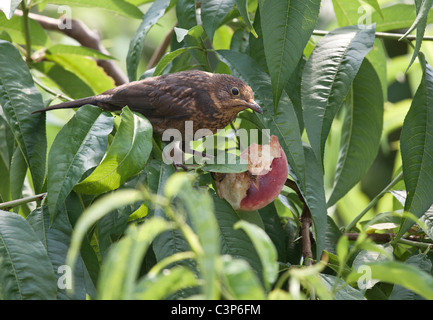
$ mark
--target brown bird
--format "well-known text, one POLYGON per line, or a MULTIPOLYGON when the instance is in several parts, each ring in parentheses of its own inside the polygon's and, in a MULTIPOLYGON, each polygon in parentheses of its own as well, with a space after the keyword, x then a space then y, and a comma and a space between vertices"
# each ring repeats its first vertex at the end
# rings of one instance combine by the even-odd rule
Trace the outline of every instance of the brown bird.
POLYGON ((232 122, 240 111, 250 108, 256 112, 263 113, 262 109, 254 100, 253 90, 243 81, 233 76, 224 74, 216 74, 195 70, 190 70, 150 78, 125 84, 109 90, 95 96, 84 98, 47 107, 34 112, 42 112, 55 109, 72 108, 77 108, 87 104, 95 105, 106 111, 119 111, 126 105, 133 111, 143 114, 151 123, 156 134, 162 135, 165 129, 178 129, 184 138, 185 132, 185 121, 193 121, 193 132, 199 129, 209 129, 214 134, 218 129, 222 129, 232 122))

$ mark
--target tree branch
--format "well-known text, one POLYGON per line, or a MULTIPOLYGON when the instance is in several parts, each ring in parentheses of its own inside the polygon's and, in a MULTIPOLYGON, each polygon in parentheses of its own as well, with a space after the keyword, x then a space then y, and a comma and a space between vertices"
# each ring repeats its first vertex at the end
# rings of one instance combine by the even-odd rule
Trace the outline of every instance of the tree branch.
POLYGON ((302 255, 306 264, 311 266, 313 257, 311 246, 310 228, 313 222, 310 210, 307 205, 299 189, 294 181, 287 179, 285 185, 287 186, 296 192, 299 198, 303 204, 303 208, 302 213, 300 218, 301 228, 301 241, 302 255))
MULTIPOLYGON (((74 39, 82 45, 108 55, 110 54, 101 43, 99 34, 95 31, 91 30, 83 23, 77 20, 71 19, 71 28, 62 29, 58 26, 64 25, 65 17, 63 16, 59 19, 52 18, 37 14, 29 13, 27 17, 37 22, 46 30, 60 32, 74 39)), ((114 79, 116 85, 120 85, 128 82, 128 79, 119 67, 112 60, 97 60, 98 65, 102 67, 107 74, 114 79)), ((23 12, 20 10, 16 10, 14 15, 22 16, 23 12)))
POLYGON ((46 193, 41 193, 43 194, 39 194, 27 197, 14 200, 2 203, 0 203, 0 209, 5 211, 9 210, 14 207, 31 202, 41 200, 46 196, 46 193))
POLYGON ((150 69, 154 67, 160 60, 164 55, 167 49, 171 42, 172 36, 174 32, 174 28, 173 28, 168 32, 163 41, 155 51, 150 59, 148 63, 147 69, 150 69))
MULTIPOLYGON (((405 40, 411 41, 416 40, 416 35, 407 35, 404 39, 400 39, 405 35, 403 34, 398 33, 380 32, 376 32, 375 35, 377 38, 381 38, 395 40, 399 41, 402 40, 407 39, 405 40)), ((311 33, 314 35, 320 36, 324 36, 328 34, 329 32, 330 31, 322 30, 315 30, 311 33)), ((425 36, 421 39, 424 41, 433 41, 433 36, 425 36)))
MULTIPOLYGON (((416 235, 408 235, 403 238, 399 239, 397 242, 415 247, 427 249, 428 248, 433 249, 433 243, 423 242, 424 238, 416 235)), ((396 234, 388 233, 378 234, 372 233, 374 234, 368 234, 366 235, 376 243, 386 243, 391 242, 394 238, 396 234)), ((344 233, 350 241, 355 241, 358 237, 360 233, 344 233)))

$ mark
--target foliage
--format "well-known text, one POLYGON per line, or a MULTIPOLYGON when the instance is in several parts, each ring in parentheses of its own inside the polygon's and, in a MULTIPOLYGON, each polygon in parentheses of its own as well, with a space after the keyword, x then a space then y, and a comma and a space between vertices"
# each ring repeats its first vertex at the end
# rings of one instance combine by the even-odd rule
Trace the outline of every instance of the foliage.
MULTIPOLYGON (((244 110, 229 130, 257 129, 277 136, 286 154, 295 188, 287 186, 273 203, 255 212, 237 212, 216 194, 211 173, 229 170, 227 166, 192 164, 187 172, 178 172, 161 158, 164 142, 152 135, 150 121, 125 107, 118 117, 88 105, 74 112, 54 111, 46 114, 30 114, 50 103, 92 95, 113 87, 115 82, 96 62, 114 59, 111 55, 64 41, 68 36, 48 31, 28 16, 29 10, 49 12, 49 4, 88 8, 88 0, 6 1, 0 4, 0 164, 0 298, 11 299, 275 299, 433 299, 432 254, 433 154, 433 74, 428 39, 432 0, 416 0, 413 5, 389 1, 333 0, 331 8, 337 19, 330 21, 319 11, 325 4, 318 0, 206 0, 114 0, 92 1, 92 6, 109 16, 123 16, 137 24, 125 57, 127 77, 130 81, 191 68, 235 75, 250 84, 264 112, 261 116, 244 110), (152 68, 143 68, 143 54, 150 31, 165 17, 177 18, 164 54, 152 68), (306 209, 312 216, 312 244, 299 234, 306 209), (304 246, 312 246, 313 257, 305 256, 304 246)), ((229 135, 220 152, 236 145, 235 135, 229 135)), ((193 148, 201 148, 200 140, 193 148)), ((245 170, 236 166, 231 170, 245 170)))

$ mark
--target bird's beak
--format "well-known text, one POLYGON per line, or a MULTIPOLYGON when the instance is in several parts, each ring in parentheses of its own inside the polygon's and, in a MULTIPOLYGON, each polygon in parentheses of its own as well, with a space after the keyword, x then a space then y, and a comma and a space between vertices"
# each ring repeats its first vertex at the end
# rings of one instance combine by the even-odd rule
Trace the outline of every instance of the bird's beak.
POLYGON ((262 108, 253 100, 249 102, 248 103, 248 107, 254 111, 259 113, 262 114, 263 112, 262 108))

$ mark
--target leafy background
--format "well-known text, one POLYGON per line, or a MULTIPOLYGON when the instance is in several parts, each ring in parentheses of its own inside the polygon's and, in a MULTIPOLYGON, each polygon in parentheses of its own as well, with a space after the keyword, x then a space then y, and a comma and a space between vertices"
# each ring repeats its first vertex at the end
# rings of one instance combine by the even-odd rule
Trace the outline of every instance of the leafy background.
POLYGON ((197 1, 193 0, 103 0, 28 1, 9 0, 1 2, 0 37, 0 297, 6 299, 180 299, 185 298, 222 299, 433 299, 431 208, 433 202, 432 109, 433 82, 430 29, 432 1, 342 0, 325 1, 311 0, 222 0, 197 1), (90 106, 35 115, 30 113, 51 103, 97 94, 120 83, 191 68, 232 74, 245 80, 253 89, 264 114, 240 113, 233 129, 268 129, 277 136, 288 158, 291 181, 274 202, 257 212, 235 212, 228 203, 216 196, 210 172, 221 168, 196 165, 186 174, 161 161, 161 142, 153 138, 149 121, 125 107, 117 117, 90 106), (42 27, 29 12, 44 17, 59 17, 58 7, 98 32, 102 45, 109 50, 101 52, 81 45, 63 32, 42 27), (109 76, 102 65, 112 60, 124 74, 120 80, 109 76), (312 217, 311 244, 300 230, 307 210, 312 217), (311 246, 312 256, 305 255, 304 245, 311 246))

